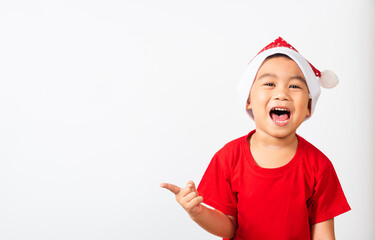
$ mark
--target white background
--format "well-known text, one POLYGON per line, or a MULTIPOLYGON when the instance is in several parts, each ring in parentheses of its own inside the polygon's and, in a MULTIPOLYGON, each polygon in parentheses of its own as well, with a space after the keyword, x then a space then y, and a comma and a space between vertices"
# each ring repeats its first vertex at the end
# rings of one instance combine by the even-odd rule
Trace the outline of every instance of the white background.
POLYGON ((217 239, 199 228, 175 201, 172 194, 158 187, 160 182, 169 181, 181 186, 191 179, 198 183, 213 154, 227 142, 245 134, 255 126, 236 103, 235 88, 248 62, 260 49, 280 35, 294 46, 320 70, 331 69, 337 73, 341 82, 334 90, 323 90, 313 117, 301 125, 299 133, 323 151, 333 162, 353 211, 336 218, 336 239, 353 239, 370 240, 375 238, 375 126, 375 83, 375 4, 374 0, 294 1, 119 1, 72 1, 11 1, 1 0, 0 5, 0 240, 48 239, 217 239))

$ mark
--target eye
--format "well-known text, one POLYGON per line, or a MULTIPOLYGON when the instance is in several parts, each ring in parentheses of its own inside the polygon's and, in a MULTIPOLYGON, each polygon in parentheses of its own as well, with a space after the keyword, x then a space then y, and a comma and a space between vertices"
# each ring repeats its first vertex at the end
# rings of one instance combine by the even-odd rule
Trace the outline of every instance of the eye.
POLYGON ((273 83, 266 83, 263 85, 268 86, 272 87, 276 85, 273 83))
POLYGON ((292 88, 299 89, 302 88, 297 85, 291 85, 288 87, 292 88))

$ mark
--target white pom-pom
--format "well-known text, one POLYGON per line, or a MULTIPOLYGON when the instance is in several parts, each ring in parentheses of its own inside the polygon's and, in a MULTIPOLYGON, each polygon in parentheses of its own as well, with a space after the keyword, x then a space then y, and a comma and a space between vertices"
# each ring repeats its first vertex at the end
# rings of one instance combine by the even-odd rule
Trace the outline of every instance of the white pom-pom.
POLYGON ((337 85, 339 81, 337 75, 333 72, 329 70, 325 70, 321 72, 321 77, 319 79, 319 83, 322 87, 327 88, 333 88, 337 85))

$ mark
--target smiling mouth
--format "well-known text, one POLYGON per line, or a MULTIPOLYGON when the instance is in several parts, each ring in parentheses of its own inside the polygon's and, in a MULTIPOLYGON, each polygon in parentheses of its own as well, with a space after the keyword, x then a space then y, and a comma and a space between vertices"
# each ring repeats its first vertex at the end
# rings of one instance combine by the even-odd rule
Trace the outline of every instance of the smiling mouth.
POLYGON ((286 125, 289 121, 291 113, 290 112, 287 108, 277 107, 273 108, 272 108, 270 112, 270 116, 274 123, 275 123, 278 125, 286 125))

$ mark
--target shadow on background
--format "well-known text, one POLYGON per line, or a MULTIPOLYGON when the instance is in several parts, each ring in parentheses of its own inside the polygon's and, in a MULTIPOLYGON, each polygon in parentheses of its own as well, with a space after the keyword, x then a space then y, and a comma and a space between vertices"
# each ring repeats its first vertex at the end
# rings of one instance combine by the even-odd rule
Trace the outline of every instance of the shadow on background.
MULTIPOLYGON (((371 130, 370 132, 371 136, 370 138, 371 142, 370 146, 372 146, 370 150, 371 168, 370 175, 371 173, 371 195, 373 200, 375 200, 375 120, 375 65, 375 44, 374 46, 375 40, 375 10, 373 10, 371 16, 370 22, 372 23, 369 27, 371 30, 369 34, 371 45, 369 46, 370 54, 369 59, 370 65, 369 69, 371 78, 369 82, 372 83, 370 92, 371 96, 370 98, 371 102, 370 103, 371 115, 372 124, 369 126, 371 130)), ((374 224, 375 222, 375 206, 372 213, 373 219, 374 224)), ((375 3, 373 3, 373 9, 375 9, 375 3)))
MULTIPOLYGON (((375 204, 374 206, 375 198, 375 44, 374 46, 375 38, 375 2, 372 2, 372 7, 371 13, 368 20, 368 26, 367 26, 369 30, 367 43, 368 47, 367 62, 365 71, 367 72, 370 79, 366 79, 366 83, 369 83, 368 88, 369 86, 368 92, 369 96, 368 97, 369 102, 364 102, 363 104, 368 107, 370 120, 368 126, 367 125, 369 132, 364 134, 369 134, 369 139, 370 143, 366 145, 369 146, 368 152, 369 154, 368 158, 369 160, 368 167, 369 167, 368 171, 370 182, 369 184, 370 188, 368 189, 372 204, 368 208, 371 212, 371 222, 375 224, 375 204)), ((373 228, 372 233, 375 240, 375 231, 373 228)))

